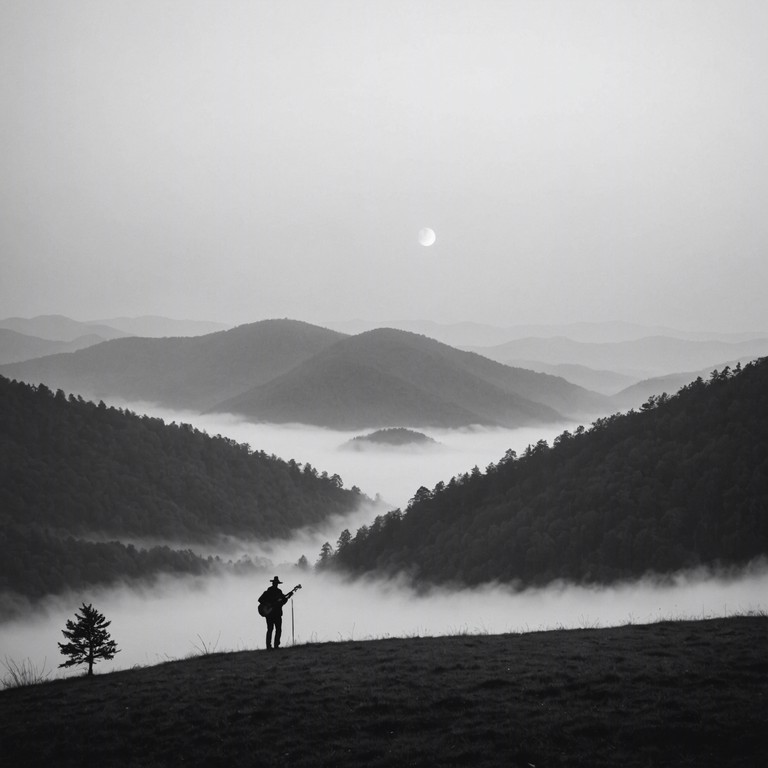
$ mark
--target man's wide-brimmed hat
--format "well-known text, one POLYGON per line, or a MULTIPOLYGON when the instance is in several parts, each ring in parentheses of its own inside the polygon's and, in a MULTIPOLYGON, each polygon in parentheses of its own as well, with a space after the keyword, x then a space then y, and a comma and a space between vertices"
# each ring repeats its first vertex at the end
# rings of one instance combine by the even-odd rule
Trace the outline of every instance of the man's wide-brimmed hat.
POLYGON ((282 583, 276 575, 272 580, 272 584, 280 584, 282 583))

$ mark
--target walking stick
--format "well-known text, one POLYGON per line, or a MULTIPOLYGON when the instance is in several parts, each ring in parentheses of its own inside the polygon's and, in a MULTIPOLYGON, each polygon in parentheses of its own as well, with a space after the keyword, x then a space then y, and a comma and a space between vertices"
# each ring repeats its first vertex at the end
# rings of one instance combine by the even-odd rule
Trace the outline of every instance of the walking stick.
POLYGON ((291 616, 292 642, 292 646, 296 645, 295 644, 294 623, 294 602, 295 601, 291 600, 291 616))

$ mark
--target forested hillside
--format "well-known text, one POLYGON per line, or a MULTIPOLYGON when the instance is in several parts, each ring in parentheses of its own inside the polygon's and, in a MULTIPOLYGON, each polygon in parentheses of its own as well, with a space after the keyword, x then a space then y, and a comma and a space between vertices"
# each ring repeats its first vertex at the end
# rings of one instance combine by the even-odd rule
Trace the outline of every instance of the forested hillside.
POLYGON ((203 557, 188 549, 178 550, 167 546, 139 547, 117 541, 93 542, 55 534, 35 526, 28 526, 13 523, 2 526, 0 534, 0 621, 26 608, 26 602, 61 593, 67 590, 81 591, 91 586, 150 579, 161 574, 184 575, 199 575, 226 569, 236 572, 259 567, 261 563, 243 559, 236 562, 223 561, 218 557, 203 557))
POLYGON ((675 395, 648 399, 640 411, 598 419, 590 428, 562 433, 551 447, 543 440, 518 457, 511 451, 496 464, 438 484, 434 489, 420 488, 404 513, 396 509, 351 536, 343 531, 331 565, 352 571, 409 572, 416 581, 476 584, 495 580, 537 585, 561 578, 581 582, 606 582, 701 565, 738 565, 768 554, 768 358, 739 369, 714 372, 707 383, 699 378, 675 395))
POLYGON ((350 512, 366 499, 357 489, 345 490, 341 479, 291 461, 287 462, 221 436, 211 437, 185 424, 179 425, 90 402, 43 386, 35 387, 0 377, 0 591, 7 589, 33 596, 71 585, 155 570, 199 572, 211 564, 188 553, 159 548, 147 554, 118 543, 102 544, 72 538, 158 539, 186 543, 212 541, 224 534, 263 539, 286 536, 301 527, 326 519, 330 514, 350 512))
POLYGON ((212 437, 185 424, 166 424, 161 420, 95 404, 59 391, 55 394, 43 386, 34 387, 0 378, 0 448, 2 455, 0 506, 4 519, 28 525, 36 524, 73 533, 162 538, 184 541, 204 541, 225 533, 264 538, 284 535, 300 527, 352 509, 363 499, 357 491, 345 490, 340 477, 320 475, 310 466, 280 460, 221 436, 212 437))

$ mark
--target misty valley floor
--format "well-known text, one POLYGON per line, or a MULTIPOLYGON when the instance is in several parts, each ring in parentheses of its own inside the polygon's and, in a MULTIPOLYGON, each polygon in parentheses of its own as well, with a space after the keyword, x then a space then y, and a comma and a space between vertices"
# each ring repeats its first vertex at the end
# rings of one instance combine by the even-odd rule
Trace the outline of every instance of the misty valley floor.
POLYGON ((216 654, 86 678, 65 679, 0 692, 0 752, 4 766, 363 766, 768 766, 768 616, 748 616, 709 620, 669 622, 604 629, 561 630, 514 635, 470 635, 302 645, 274 652, 256 651, 216 654))

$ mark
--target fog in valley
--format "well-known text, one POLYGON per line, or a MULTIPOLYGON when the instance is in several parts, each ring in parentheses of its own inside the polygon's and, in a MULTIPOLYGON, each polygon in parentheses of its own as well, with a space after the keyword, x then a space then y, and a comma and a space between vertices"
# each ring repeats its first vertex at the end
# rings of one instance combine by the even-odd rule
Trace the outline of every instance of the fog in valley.
MULTIPOLYGON (((359 452, 341 448, 356 434, 296 425, 284 426, 248 423, 225 415, 205 416, 162 410, 143 404, 118 403, 131 410, 193 425, 211 435, 221 434, 284 459, 311 464, 320 472, 340 475, 347 489, 355 485, 372 498, 378 494, 387 504, 360 509, 350 517, 333 519, 317 530, 301 531, 289 541, 223 541, 215 547, 191 547, 202 555, 219 554, 228 559, 267 557, 272 564, 264 572, 191 579, 162 579, 151 587, 101 588, 49 600, 31 614, 0 625, 0 660, 28 661, 57 675, 78 673, 59 670, 61 631, 83 601, 90 602, 112 622, 110 632, 122 650, 113 661, 100 663, 96 672, 162 662, 208 651, 231 651, 264 648, 265 621, 256 612, 258 597, 274 574, 281 576, 285 592, 301 582, 302 588, 284 610, 284 645, 320 642, 467 633, 498 633, 650 622, 666 618, 697 618, 768 609, 768 566, 763 562, 744 572, 717 575, 703 571, 678 575, 663 582, 650 580, 595 590, 560 583, 545 589, 519 591, 493 584, 478 589, 441 589, 418 595, 403 582, 366 579, 354 581, 294 566, 302 554, 313 564, 324 540, 334 545, 343 527, 353 531, 388 509, 405 506, 420 486, 433 487, 437 482, 499 460, 509 448, 519 452, 542 438, 549 442, 572 423, 545 428, 512 430, 422 430, 440 444, 436 449, 368 449, 359 452)), ((166 542, 187 548, 188 542, 166 542)))
MULTIPOLYGON (((359 640, 392 637, 434 636, 447 634, 524 632, 560 628, 587 628, 657 621, 661 619, 704 618, 768 609, 768 568, 763 564, 733 578, 715 577, 705 572, 682 574, 662 584, 649 581, 598 590, 565 585, 515 593, 510 588, 491 585, 473 590, 439 590, 421 597, 397 581, 362 580, 352 583, 328 574, 280 569, 285 591, 301 582, 302 588, 284 609, 283 644, 359 640)), ((258 595, 267 587, 271 572, 258 576, 163 581, 151 589, 107 589, 50 601, 44 610, 24 620, 0 625, 0 661, 11 659, 19 663, 26 659, 56 676, 79 673, 55 669, 62 660, 56 643, 63 640, 61 630, 85 598, 112 621, 110 632, 122 651, 111 661, 98 664, 96 673, 185 658, 202 652, 264 649, 266 622, 256 613, 258 595)))
POLYGON ((419 430, 439 443, 436 447, 369 447, 359 451, 346 449, 345 444, 354 437, 370 433, 375 430, 341 431, 296 425, 257 424, 246 422, 237 417, 219 414, 206 415, 172 412, 144 404, 128 405, 130 410, 162 417, 167 422, 173 421, 189 423, 211 435, 221 434, 286 460, 293 459, 301 463, 308 462, 320 472, 340 475, 348 489, 355 485, 372 498, 379 494, 390 507, 404 507, 420 486, 431 488, 439 481, 447 482, 452 476, 470 471, 475 464, 483 470, 489 463, 498 461, 510 447, 520 453, 529 445, 545 438, 549 443, 565 429, 574 429, 573 423, 510 430, 506 429, 471 428, 450 430, 425 428, 419 430))

